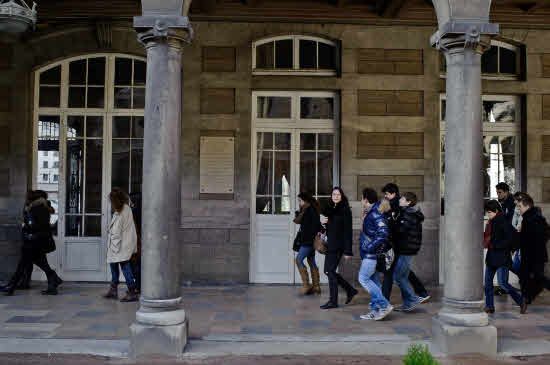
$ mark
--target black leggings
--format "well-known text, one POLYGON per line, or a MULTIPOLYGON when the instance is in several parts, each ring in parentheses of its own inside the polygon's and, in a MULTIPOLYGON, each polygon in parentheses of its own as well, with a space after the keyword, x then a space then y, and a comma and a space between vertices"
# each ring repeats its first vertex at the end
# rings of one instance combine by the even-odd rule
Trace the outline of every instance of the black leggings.
POLYGON ((341 275, 337 273, 337 269, 342 256, 342 252, 328 252, 325 259, 324 272, 328 276, 330 295, 330 302, 334 304, 338 304, 338 285, 345 289, 346 293, 350 294, 355 290, 341 275))
POLYGON ((12 283, 16 285, 25 273, 27 271, 32 271, 33 264, 38 266, 46 275, 49 279, 54 273, 49 264, 47 260, 46 254, 33 252, 27 249, 22 249, 22 255, 18 263, 17 268, 10 281, 12 283))

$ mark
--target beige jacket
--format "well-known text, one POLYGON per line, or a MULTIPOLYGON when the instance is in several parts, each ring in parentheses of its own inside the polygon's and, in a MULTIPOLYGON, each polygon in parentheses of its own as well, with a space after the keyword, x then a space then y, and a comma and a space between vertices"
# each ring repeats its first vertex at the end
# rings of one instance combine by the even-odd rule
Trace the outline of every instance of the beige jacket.
POLYGON ((129 206, 125 204, 122 211, 114 213, 110 224, 107 243, 107 263, 115 263, 127 261, 130 259, 133 254, 137 252, 137 236, 132 212, 129 206))

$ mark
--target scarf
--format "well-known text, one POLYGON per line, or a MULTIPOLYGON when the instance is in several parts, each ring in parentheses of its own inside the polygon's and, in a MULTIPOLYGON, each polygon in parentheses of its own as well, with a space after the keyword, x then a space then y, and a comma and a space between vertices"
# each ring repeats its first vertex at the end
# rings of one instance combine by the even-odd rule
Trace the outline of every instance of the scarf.
POLYGON ((483 247, 487 249, 493 248, 492 247, 491 241, 492 227, 492 221, 498 216, 502 214, 501 212, 498 212, 496 216, 488 221, 485 227, 483 238, 483 247))

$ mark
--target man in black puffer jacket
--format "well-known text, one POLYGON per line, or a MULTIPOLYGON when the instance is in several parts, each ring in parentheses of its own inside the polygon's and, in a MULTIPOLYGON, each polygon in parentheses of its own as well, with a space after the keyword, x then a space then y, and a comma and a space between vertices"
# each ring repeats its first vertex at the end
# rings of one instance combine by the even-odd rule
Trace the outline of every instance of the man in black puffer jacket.
POLYGON ((403 301, 403 305, 395 310, 407 312, 411 311, 421 303, 421 298, 417 296, 412 288, 408 278, 412 261, 419 251, 422 243, 422 223, 424 220, 424 216, 417 205, 417 196, 411 192, 406 192, 401 197, 399 202, 401 213, 398 220, 393 241, 393 246, 396 256, 396 261, 393 275, 396 283, 400 288, 403 301))

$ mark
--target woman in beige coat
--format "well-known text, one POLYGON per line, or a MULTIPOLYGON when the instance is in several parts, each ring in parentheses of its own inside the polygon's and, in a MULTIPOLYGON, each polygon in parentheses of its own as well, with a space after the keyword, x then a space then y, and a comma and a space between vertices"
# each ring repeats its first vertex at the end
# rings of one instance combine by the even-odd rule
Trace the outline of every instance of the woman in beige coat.
POLYGON ((129 199, 127 194, 122 190, 114 187, 109 196, 114 213, 109 228, 107 244, 107 261, 110 266, 112 277, 111 285, 109 290, 104 296, 105 298, 118 299, 119 267, 121 268, 126 281, 128 291, 125 297, 121 299, 121 302, 131 302, 136 301, 140 298, 136 288, 135 279, 133 275, 130 260, 133 254, 137 252, 137 236, 134 222, 132 212, 129 206, 129 199))

